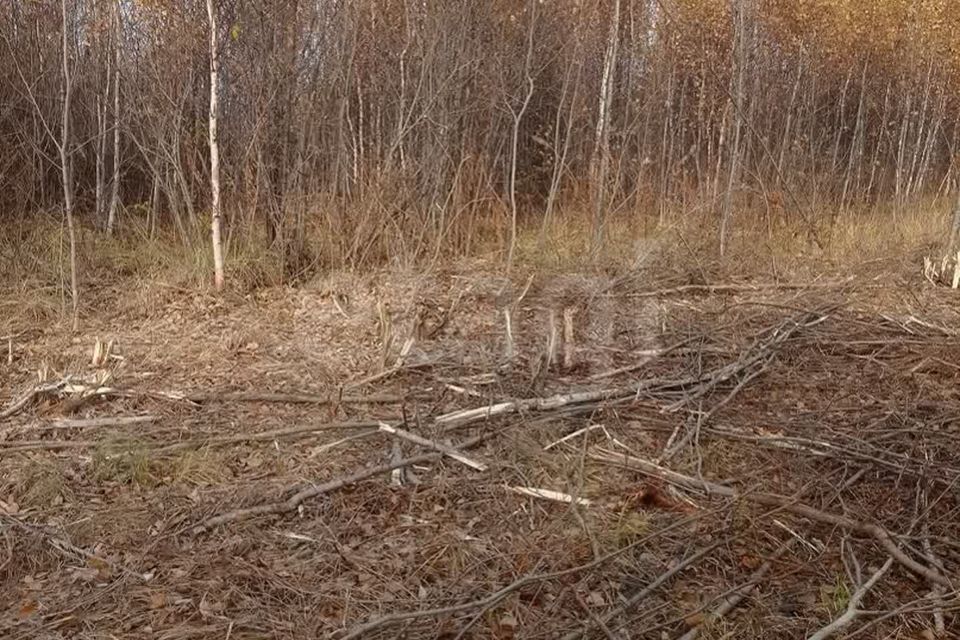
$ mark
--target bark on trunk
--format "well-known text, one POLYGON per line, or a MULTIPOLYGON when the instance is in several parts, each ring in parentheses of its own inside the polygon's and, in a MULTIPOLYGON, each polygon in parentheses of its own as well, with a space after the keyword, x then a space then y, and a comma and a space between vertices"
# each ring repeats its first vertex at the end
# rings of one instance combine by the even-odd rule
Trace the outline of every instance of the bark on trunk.
POLYGON ((213 0, 206 0, 210 32, 210 95, 209 118, 210 168, 210 177, 212 197, 211 202, 211 214, 212 242, 214 265, 214 281, 216 290, 222 290, 224 283, 224 270, 221 232, 222 222, 219 161, 218 132, 218 65, 219 59, 217 29, 216 12, 213 0))

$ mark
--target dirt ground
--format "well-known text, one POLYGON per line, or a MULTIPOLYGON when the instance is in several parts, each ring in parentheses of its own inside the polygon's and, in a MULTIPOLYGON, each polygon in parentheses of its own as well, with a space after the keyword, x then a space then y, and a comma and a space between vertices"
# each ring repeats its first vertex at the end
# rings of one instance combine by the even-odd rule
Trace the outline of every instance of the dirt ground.
POLYGON ((156 284, 92 287, 81 333, 72 335, 66 323, 32 318, 8 299, 0 308, 0 581, 0 637, 11 639, 366 638, 957 638, 960 499, 960 307, 956 292, 926 283, 912 264, 809 279, 801 284, 728 278, 709 282, 630 275, 522 274, 509 279, 478 267, 440 272, 326 276, 304 286, 216 296, 156 284))

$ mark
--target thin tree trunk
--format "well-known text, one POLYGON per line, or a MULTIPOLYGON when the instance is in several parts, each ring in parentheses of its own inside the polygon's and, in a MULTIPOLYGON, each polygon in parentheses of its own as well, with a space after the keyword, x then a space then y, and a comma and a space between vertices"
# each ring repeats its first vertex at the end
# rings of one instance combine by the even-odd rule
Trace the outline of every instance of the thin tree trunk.
POLYGON ((518 112, 511 111, 513 122, 511 141, 510 192, 511 225, 507 261, 507 268, 508 272, 512 269, 518 230, 518 208, 516 196, 519 127, 530 102, 534 91, 534 82, 531 72, 534 38, 536 1, 530 1, 530 23, 524 69, 524 77, 526 85, 526 90, 522 104, 518 112))
POLYGON ((735 27, 736 48, 734 54, 736 58, 735 85, 733 89, 733 102, 735 122, 730 151, 730 164, 726 191, 720 225, 719 242, 720 256, 725 254, 728 231, 733 211, 733 193, 739 182, 741 151, 741 139, 745 110, 745 91, 747 56, 747 40, 746 20, 747 8, 744 0, 739 0, 735 7, 736 20, 735 27))
POLYGON ((578 102, 579 88, 582 66, 578 57, 575 62, 571 64, 565 77, 555 119, 553 145, 552 143, 553 163, 550 185, 543 217, 541 224, 540 241, 541 249, 545 246, 548 230, 553 218, 553 214, 559 194, 560 187, 567 164, 567 159, 572 136, 571 132, 575 118, 575 109, 578 102), (561 127, 566 96, 569 89, 570 77, 572 73, 576 74, 567 114, 562 143, 560 139, 561 135, 561 127))
MULTIPOLYGON (((870 163, 870 175, 865 192, 867 196, 873 191, 876 181, 877 169, 879 165, 879 158, 884 137, 884 131, 886 127, 890 98, 890 83, 888 82, 885 90, 883 106, 880 119, 880 128, 877 134, 877 138, 876 142, 870 163)), ((879 200, 879 193, 877 198, 879 200)))
POLYGON ((860 163, 859 152, 861 148, 860 140, 863 134, 864 120, 864 108, 867 64, 864 62, 860 85, 860 96, 859 96, 853 140, 852 140, 844 177, 842 192, 838 210, 837 218, 842 215, 847 205, 847 201, 850 190, 852 177, 854 166, 856 163, 858 175, 860 163))
MULTIPOLYGON (((960 235, 960 183, 956 188, 955 200, 952 212, 952 218, 945 255, 950 256, 955 254, 957 242, 960 235)), ((955 125, 956 128, 960 125, 955 125)))
POLYGON ((158 173, 154 172, 153 183, 149 213, 149 237, 152 241, 155 237, 156 225, 159 212, 160 190, 160 178, 158 173))
POLYGON ((895 191, 897 212, 905 202, 904 182, 906 155, 906 143, 910 126, 910 117, 912 106, 912 94, 908 92, 905 105, 903 110, 896 153, 895 178, 895 191))
POLYGON ((615 0, 604 64, 600 99, 598 106, 598 117, 595 148, 596 162, 594 209, 594 241, 593 254, 596 259, 604 242, 604 212, 607 175, 609 164, 609 145, 611 113, 614 83, 618 59, 621 4, 620 0, 615 0))
POLYGON ((120 170, 120 58, 121 34, 120 9, 119 3, 123 0, 118 0, 115 10, 115 18, 114 83, 114 124, 113 155, 113 167, 112 186, 107 225, 107 233, 112 235, 116 222, 117 211, 119 202, 120 170))
POLYGON ((69 49, 67 0, 61 0, 62 24, 62 64, 63 86, 63 102, 59 150, 65 215, 67 220, 69 242, 72 315, 72 327, 75 332, 79 329, 79 291, 76 254, 76 235, 73 205, 73 189, 71 165, 70 132, 70 123, 72 92, 72 81, 69 64, 69 49))
POLYGON ((924 88, 924 95, 921 109, 917 117, 918 121, 916 138, 913 147, 913 151, 909 167, 907 173, 907 181, 904 198, 908 201, 915 192, 916 180, 918 176, 917 168, 927 128, 928 110, 931 87, 932 63, 929 63, 924 88))
POLYGON ((960 234, 960 188, 958 188, 952 214, 952 219, 947 248, 946 255, 950 256, 954 254, 956 250, 957 239, 960 234))
POLYGON ((786 158, 787 150, 792 147, 792 139, 793 133, 792 128, 794 112, 803 72, 803 49, 801 48, 798 58, 796 77, 792 88, 790 101, 787 109, 786 120, 776 167, 776 186, 781 188, 786 169, 786 158))
POLYGON ((209 124, 211 201, 212 242, 214 265, 214 280, 216 290, 221 291, 224 285, 224 265, 221 232, 222 223, 218 134, 218 72, 219 58, 216 13, 214 4, 215 0, 206 0, 210 32, 210 91, 209 124))
POLYGON ((663 122, 661 145, 660 172, 660 180, 658 200, 658 227, 663 227, 666 221, 666 202, 670 172, 670 161, 668 153, 668 146, 672 152, 672 134, 674 129, 672 116, 674 85, 674 73, 672 69, 668 77, 666 107, 663 122))
MULTIPOLYGON (((105 179, 105 162, 107 134, 106 129, 106 117, 107 107, 104 102, 103 97, 98 95, 96 99, 96 110, 97 130, 95 153, 95 204, 94 209, 96 224, 100 225, 105 208, 104 203, 105 179)), ((109 81, 108 81, 105 95, 109 96, 109 81)))

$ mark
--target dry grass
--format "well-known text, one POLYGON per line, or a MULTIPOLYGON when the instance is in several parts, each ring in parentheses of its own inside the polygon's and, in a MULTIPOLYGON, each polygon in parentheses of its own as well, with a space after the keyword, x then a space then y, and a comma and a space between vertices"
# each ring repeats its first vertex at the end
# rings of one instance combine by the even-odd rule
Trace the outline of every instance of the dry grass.
MULTIPOLYGON (((798 216, 770 212, 763 203, 742 210, 733 221, 727 255, 720 260, 715 224, 704 217, 708 207, 688 204, 684 211, 668 211, 664 227, 646 210, 616 210, 605 221, 603 246, 597 255, 589 206, 575 197, 557 209, 549 224, 542 226, 538 219, 522 220, 516 254, 520 268, 542 271, 621 271, 655 263, 660 271, 685 272, 696 278, 716 273, 749 275, 755 273, 786 277, 831 269, 851 269, 864 263, 902 258, 907 252, 932 250, 942 241, 950 204, 944 200, 926 200, 899 207, 891 205, 848 210, 839 215, 831 209, 804 214, 815 222, 819 248, 810 242, 810 227, 798 216)), ((302 280, 319 271, 367 271, 385 266, 394 269, 429 269, 466 259, 503 260, 507 247, 506 222, 509 218, 501 203, 487 203, 484 207, 436 220, 432 228, 414 215, 393 220, 380 201, 362 202, 349 209, 318 196, 303 213, 307 220, 304 255, 292 256, 269 248, 260 228, 245 224, 229 235, 227 262, 229 284, 240 293, 302 280)), ((88 228, 80 236, 80 272, 88 290, 121 278, 142 283, 163 282, 170 286, 191 289, 209 287, 212 267, 206 226, 189 229, 186 241, 169 229, 152 233, 134 216, 117 237, 109 238, 88 228)), ((7 225, 0 232, 0 270, 6 283, 24 293, 25 311, 40 320, 62 305, 67 278, 65 236, 61 221, 53 214, 7 225)))

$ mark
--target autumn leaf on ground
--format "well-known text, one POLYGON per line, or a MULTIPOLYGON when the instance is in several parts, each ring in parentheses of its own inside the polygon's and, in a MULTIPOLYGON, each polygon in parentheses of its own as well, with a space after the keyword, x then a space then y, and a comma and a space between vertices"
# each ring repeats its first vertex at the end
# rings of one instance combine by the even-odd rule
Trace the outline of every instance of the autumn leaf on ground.
POLYGON ((39 607, 39 602, 33 599, 28 599, 22 603, 17 613, 17 618, 20 620, 24 620, 35 614, 39 607))

